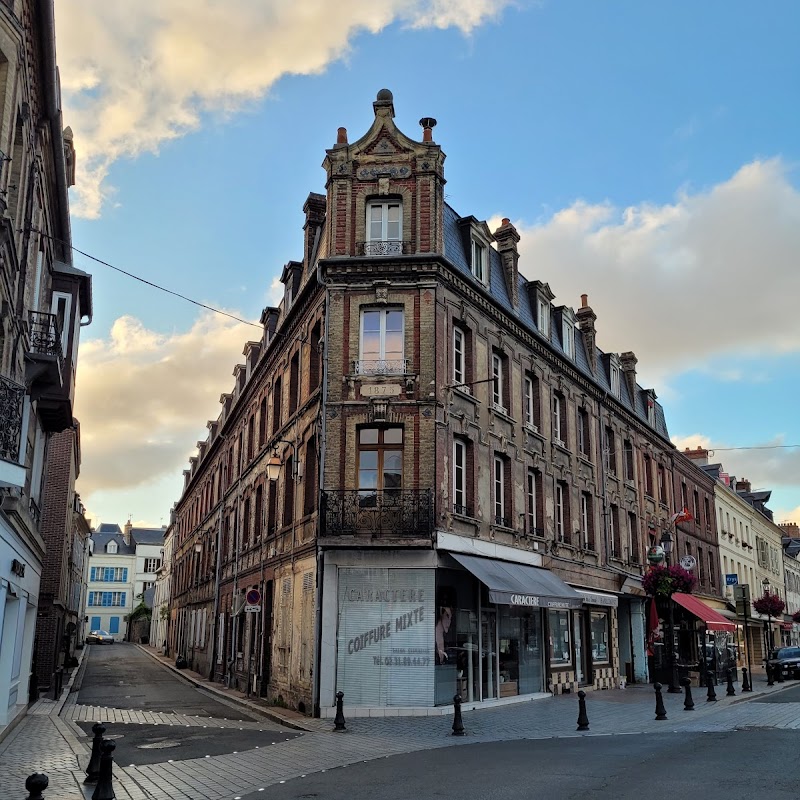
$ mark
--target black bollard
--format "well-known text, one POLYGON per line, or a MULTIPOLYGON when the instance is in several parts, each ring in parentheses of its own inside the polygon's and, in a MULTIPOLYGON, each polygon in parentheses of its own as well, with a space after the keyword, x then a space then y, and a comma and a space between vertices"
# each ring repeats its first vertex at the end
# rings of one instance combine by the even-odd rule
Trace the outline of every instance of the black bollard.
POLYGON ((454 719, 452 727, 452 736, 461 736, 465 735, 461 710, 462 698, 459 694, 456 694, 453 699, 454 709, 454 719))
POLYGON ((340 691, 336 693, 336 713, 334 721, 335 725, 334 731, 337 732, 346 730, 345 719, 343 711, 343 700, 344 694, 340 691))
POLYGON ((49 783, 49 779, 47 775, 43 773, 34 773, 27 778, 25 782, 25 787, 29 794, 26 800, 44 800, 42 792, 47 789, 49 783))
POLYGON ((687 677, 684 677, 679 680, 681 684, 685 689, 684 711, 689 711, 695 708, 691 691, 691 679, 687 677))
POLYGON ((748 671, 747 667, 742 667, 742 692, 752 692, 752 687, 749 680, 748 671))
POLYGON ((773 686, 774 684, 773 677, 773 673, 770 664, 767 662, 765 662, 765 667, 767 678, 767 686, 773 686))
POLYGON ((578 692, 579 704, 579 715, 577 721, 577 731, 584 731, 589 730, 589 720, 587 715, 585 698, 587 694, 582 690, 578 692))
POLYGON ((736 694, 733 682, 733 672, 730 668, 726 670, 727 685, 726 696, 735 696, 736 694))
POLYGON ((706 672, 707 700, 707 702, 716 702, 717 700, 715 689, 715 681, 714 674, 710 670, 706 672))
POLYGON ((656 720, 667 720, 667 716, 661 691, 662 687, 661 683, 655 682, 654 687, 656 698, 656 720))
POLYGON ((115 741, 108 739, 104 739, 101 746, 102 753, 100 761, 100 770, 97 784, 90 800, 115 800, 115 795, 113 787, 113 752, 116 746, 115 741))
POLYGON ((84 782, 86 784, 96 783, 98 779, 99 775, 102 742, 106 727, 97 721, 92 727, 93 736, 91 756, 89 763, 85 771, 87 776, 84 782))

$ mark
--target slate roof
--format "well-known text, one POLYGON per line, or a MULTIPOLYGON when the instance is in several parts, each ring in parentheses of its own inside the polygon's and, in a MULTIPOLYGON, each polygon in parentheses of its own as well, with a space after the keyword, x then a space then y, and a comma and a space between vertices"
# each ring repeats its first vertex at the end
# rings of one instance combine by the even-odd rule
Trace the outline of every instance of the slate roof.
POLYGON ((135 555, 135 546, 126 544, 122 533, 104 532, 96 532, 91 535, 94 546, 94 555, 106 554, 106 545, 112 540, 117 542, 118 547, 116 555, 135 555))
MULTIPOLYGON (((534 337, 545 343, 555 352, 566 358, 561 340, 562 328, 560 323, 562 312, 557 306, 552 314, 549 337, 541 333, 536 325, 535 310, 531 306, 528 288, 530 282, 523 275, 518 275, 518 308, 514 308, 508 293, 500 254, 493 248, 489 248, 489 287, 485 286, 472 274, 458 223, 461 218, 453 208, 444 204, 444 254, 457 270, 479 290, 489 294, 495 304, 512 317, 534 337)), ((585 343, 580 329, 576 324, 575 331, 576 355, 574 360, 568 359, 584 377, 611 395, 610 377, 605 367, 605 353, 598 348, 596 352, 598 368, 594 374, 590 368, 585 343)), ((636 397, 631 397, 627 384, 620 369, 620 391, 619 402, 647 425, 646 390, 637 385, 636 397)), ((660 403, 655 402, 655 431, 668 441, 669 436, 663 409, 660 403)))
POLYGON ((114 523, 101 523, 96 530, 97 533, 115 533, 122 534, 122 531, 118 525, 114 523))
POLYGON ((163 544, 164 536, 166 532, 166 528, 139 528, 133 527, 131 530, 131 539, 135 544, 159 545, 163 544))

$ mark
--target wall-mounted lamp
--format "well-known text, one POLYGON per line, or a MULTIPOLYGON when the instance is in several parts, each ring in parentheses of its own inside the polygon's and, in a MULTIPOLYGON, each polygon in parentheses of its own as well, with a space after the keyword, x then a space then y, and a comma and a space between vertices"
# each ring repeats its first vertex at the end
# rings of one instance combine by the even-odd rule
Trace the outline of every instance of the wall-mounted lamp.
POLYGON ((202 543, 198 542, 194 544, 194 551, 197 555, 198 554, 202 553, 203 547, 202 543))
POLYGON ((296 443, 280 439, 276 441, 272 454, 267 463, 267 476, 269 481, 273 482, 277 481, 283 465, 283 461, 278 452, 277 445, 281 443, 289 445, 292 449, 293 458, 292 463, 293 478, 297 476, 298 472, 296 443))

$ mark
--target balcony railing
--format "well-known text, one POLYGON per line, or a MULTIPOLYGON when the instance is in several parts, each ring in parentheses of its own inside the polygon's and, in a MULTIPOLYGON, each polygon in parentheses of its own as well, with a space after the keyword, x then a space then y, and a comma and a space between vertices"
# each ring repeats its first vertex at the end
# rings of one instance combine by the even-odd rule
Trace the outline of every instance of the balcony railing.
POLYGON ((353 361, 353 370, 354 374, 367 375, 400 374, 406 374, 408 370, 409 359, 391 359, 387 360, 357 360, 353 361))
POLYGON ((30 352, 45 355, 63 357, 61 345, 61 332, 57 317, 52 314, 34 311, 30 311, 28 316, 29 322, 29 344, 30 352))
POLYGON ((325 536, 354 535, 394 538, 429 538, 433 531, 433 498, 431 489, 414 490, 336 490, 323 493, 325 536))
POLYGON ((25 390, 23 386, 3 376, 0 376, 0 458, 10 461, 16 462, 19 455, 20 442, 23 414, 23 405, 25 390))
POLYGON ((357 254, 367 256, 386 256, 401 255, 407 250, 404 242, 396 240, 371 240, 373 241, 357 242, 357 254))

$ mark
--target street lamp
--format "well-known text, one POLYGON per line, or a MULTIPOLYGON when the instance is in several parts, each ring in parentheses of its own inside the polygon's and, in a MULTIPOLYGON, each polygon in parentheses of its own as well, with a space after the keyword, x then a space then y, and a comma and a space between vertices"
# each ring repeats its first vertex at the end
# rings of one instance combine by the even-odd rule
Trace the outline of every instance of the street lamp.
MULTIPOLYGON (((674 604, 671 593, 668 597, 668 652, 669 682, 668 693, 680 693, 681 689, 679 684, 677 670, 677 665, 675 657, 674 636, 674 604)), ((663 549, 665 556, 666 566, 670 567, 670 557, 673 546, 673 539, 669 531, 665 530, 660 539, 660 543, 663 549)))
MULTIPOLYGON (((765 625, 764 637, 765 647, 764 660, 765 658, 765 667, 769 657, 769 652, 771 648, 771 640, 772 636, 771 631, 771 615, 768 609, 767 614, 768 619, 765 625)), ((768 578, 764 577, 761 582, 764 596, 770 595, 771 584, 768 578)))
POLYGON ((286 440, 280 439, 275 442, 272 454, 268 460, 266 469, 268 480, 273 483, 278 480, 283 463, 281 456, 279 455, 277 445, 281 443, 289 445, 292 449, 293 458, 292 467, 293 472, 292 477, 296 477, 297 474, 296 443, 286 440))

